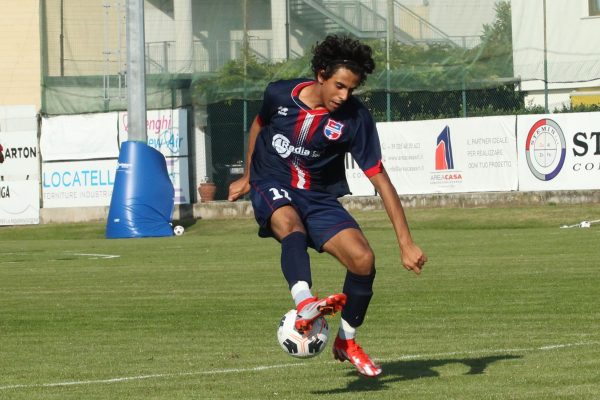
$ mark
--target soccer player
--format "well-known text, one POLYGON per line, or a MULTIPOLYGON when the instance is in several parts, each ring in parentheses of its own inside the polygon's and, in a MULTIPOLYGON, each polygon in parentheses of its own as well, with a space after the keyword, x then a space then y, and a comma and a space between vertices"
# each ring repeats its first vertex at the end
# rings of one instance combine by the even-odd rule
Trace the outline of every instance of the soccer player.
POLYGON ((366 107, 351 93, 366 80, 375 67, 370 47, 348 37, 328 36, 314 47, 311 65, 315 79, 280 80, 269 84, 265 90, 263 104, 250 129, 244 176, 230 184, 228 200, 234 201, 249 192, 261 237, 273 237, 281 243, 281 267, 297 309, 296 330, 308 331, 315 319, 341 310, 341 325, 333 346, 334 357, 341 361, 349 360, 363 376, 378 376, 382 371, 355 341, 356 329, 362 324, 373 293, 372 289, 376 271, 374 253, 356 221, 341 205, 337 198, 349 193, 344 164, 345 154, 349 152, 370 180, 381 197, 396 234, 403 266, 408 270, 420 275, 427 258, 423 251, 413 242, 401 202, 382 164, 380 145, 375 123, 366 107), (342 292, 319 299, 313 295, 308 245, 320 252, 327 252, 337 259, 347 270, 342 292))

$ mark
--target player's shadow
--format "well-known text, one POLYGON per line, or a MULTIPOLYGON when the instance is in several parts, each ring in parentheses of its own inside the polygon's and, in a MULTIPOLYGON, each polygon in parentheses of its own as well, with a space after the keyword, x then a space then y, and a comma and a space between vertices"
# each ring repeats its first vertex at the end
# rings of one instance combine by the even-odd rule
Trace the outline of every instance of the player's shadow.
MULTIPOLYGON (((377 378, 373 378, 359 377, 348 384, 345 388, 317 391, 311 392, 314 394, 327 394, 346 393, 360 391, 374 391, 387 390, 391 383, 422 378, 437 377, 441 375, 435 369, 452 364, 462 364, 470 368, 464 375, 475 375, 482 374, 490 364, 500 361, 516 359, 524 357, 520 355, 497 355, 477 358, 445 359, 416 360, 412 361, 397 361, 382 363, 383 374, 377 378)), ((347 375, 355 376, 356 372, 354 370, 347 375)))

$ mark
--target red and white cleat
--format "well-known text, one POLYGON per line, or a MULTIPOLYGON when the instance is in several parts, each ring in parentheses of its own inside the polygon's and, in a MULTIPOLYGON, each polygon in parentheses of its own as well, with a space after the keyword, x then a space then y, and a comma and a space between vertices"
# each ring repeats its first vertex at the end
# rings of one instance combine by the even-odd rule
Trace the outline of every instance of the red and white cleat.
POLYGON ((360 374, 369 377, 375 377, 382 373, 381 367, 373 362, 371 359, 355 341, 354 339, 345 340, 337 336, 333 346, 333 354, 335 359, 342 362, 347 360, 355 366, 360 374))
POLYGON ((346 302, 346 295, 342 293, 338 294, 334 294, 322 299, 315 297, 307 299, 298 304, 297 308, 297 317, 295 323, 295 327, 300 333, 311 330, 313 321, 321 316, 334 314, 342 309, 346 302))

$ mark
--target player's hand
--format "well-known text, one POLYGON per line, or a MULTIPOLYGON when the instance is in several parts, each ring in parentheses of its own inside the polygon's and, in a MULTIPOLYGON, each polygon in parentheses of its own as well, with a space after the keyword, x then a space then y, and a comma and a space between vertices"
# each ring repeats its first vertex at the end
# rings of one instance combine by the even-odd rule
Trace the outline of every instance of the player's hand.
POLYGON ((427 256, 416 244, 412 243, 401 248, 402 258, 402 264, 408 271, 412 271, 419 276, 424 266, 427 261, 427 256))
POLYGON ((235 201, 250 191, 250 185, 248 177, 244 176, 236 180, 229 185, 228 201, 232 202, 235 201))

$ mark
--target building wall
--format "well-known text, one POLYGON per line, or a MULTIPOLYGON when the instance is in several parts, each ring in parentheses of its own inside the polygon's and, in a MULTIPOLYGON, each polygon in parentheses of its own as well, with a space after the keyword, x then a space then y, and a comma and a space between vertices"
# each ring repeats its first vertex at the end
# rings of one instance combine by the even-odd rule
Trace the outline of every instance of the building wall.
POLYGON ((39 0, 21 0, 17 2, 9 0, 0 0, 0 39, 0 54, 3 54, 0 58, 0 105, 7 105, 34 104, 38 110, 41 104, 41 97, 40 84, 41 80, 40 65, 39 4, 39 0))
POLYGON ((492 24, 496 16, 495 7, 496 0, 480 0, 476 1, 462 0, 430 0, 424 2, 429 10, 429 17, 431 23, 452 37, 459 44, 463 39, 466 45, 475 45, 479 43, 475 39, 483 33, 483 24, 492 24))
MULTIPOLYGON (((192 38, 194 45, 195 71, 200 72, 214 71, 230 59, 239 57, 244 33, 244 13, 242 0, 198 1, 186 0, 191 2, 192 16, 192 38)), ((177 65, 183 60, 176 60, 175 42, 186 38, 178 37, 177 6, 178 2, 174 2, 173 10, 165 9, 165 2, 147 1, 145 3, 145 28, 146 42, 150 43, 147 55, 151 61, 150 73, 154 72, 152 65, 164 65, 166 57, 169 72, 181 72, 177 65)), ((285 4, 280 0, 247 0, 246 20, 251 46, 260 57, 281 59, 286 49, 271 49, 273 38, 271 15, 271 2, 276 1, 278 5, 285 4)))
MULTIPOLYGON (((600 37, 600 17, 589 17, 588 0, 556 1, 548 1, 546 3, 546 37, 547 71, 549 94, 549 109, 559 108, 563 105, 568 105, 570 93, 580 88, 592 88, 600 86, 600 49, 597 38, 600 37)), ((543 0, 511 0, 512 14, 514 75, 522 78, 522 90, 529 91, 531 95, 529 99, 535 104, 544 105, 544 23, 543 0)))
POLYGON ((122 70, 126 59, 125 0, 114 0, 106 2, 101 0, 63 0, 63 8, 61 16, 61 0, 45 0, 45 5, 42 11, 46 16, 46 39, 48 47, 47 62, 48 76, 70 76, 115 74, 122 70), (61 39, 61 28, 63 38, 61 39))
MULTIPOLYGON (((472 47, 479 44, 478 37, 483 33, 483 25, 493 23, 496 14, 495 9, 496 0, 402 0, 400 3, 408 8, 451 37, 454 42, 465 47, 472 47)), ((385 10, 385 1, 379 0, 377 6, 379 11, 385 10)))

